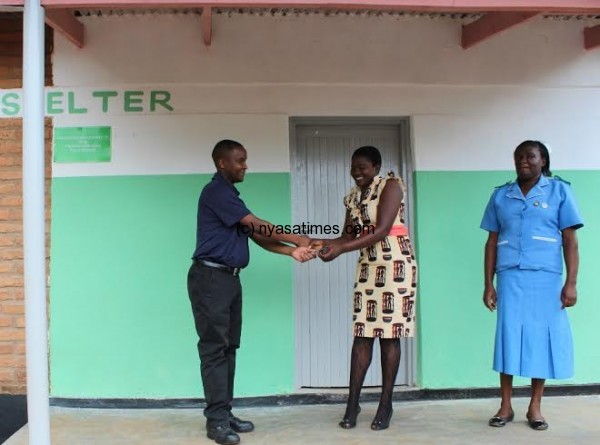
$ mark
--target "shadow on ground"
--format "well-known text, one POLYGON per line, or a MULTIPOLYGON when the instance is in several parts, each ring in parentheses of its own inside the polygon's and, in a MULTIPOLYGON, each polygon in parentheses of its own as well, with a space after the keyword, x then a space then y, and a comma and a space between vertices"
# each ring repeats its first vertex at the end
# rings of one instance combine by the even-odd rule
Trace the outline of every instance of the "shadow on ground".
POLYGON ((4 443, 6 440, 27 423, 26 395, 12 395, 0 394, 0 443, 4 443))

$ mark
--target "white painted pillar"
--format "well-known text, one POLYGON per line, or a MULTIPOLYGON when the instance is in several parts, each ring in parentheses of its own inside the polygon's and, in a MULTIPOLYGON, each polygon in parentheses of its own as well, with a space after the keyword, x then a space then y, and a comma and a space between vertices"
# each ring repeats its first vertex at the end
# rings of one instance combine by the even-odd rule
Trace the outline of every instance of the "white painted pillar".
POLYGON ((25 310, 26 333, 27 385, 27 397, 29 445, 50 445, 49 387, 48 378, 48 343, 46 285, 45 208, 45 151, 44 128, 44 12, 39 0, 25 0, 24 10, 23 49, 23 211, 25 310))

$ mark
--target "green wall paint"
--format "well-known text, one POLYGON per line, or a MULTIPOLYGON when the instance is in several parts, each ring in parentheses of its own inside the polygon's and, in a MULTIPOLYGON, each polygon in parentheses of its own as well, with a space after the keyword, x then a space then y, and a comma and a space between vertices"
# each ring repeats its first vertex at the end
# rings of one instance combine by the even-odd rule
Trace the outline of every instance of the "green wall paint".
MULTIPOLYGON (((185 283, 195 240, 195 218, 198 193, 211 175, 183 175, 179 176, 54 178, 52 188, 51 307, 51 393, 60 397, 141 397, 157 398, 202 396, 192 318, 185 283)), ((482 213, 493 187, 512 179, 513 172, 416 172, 415 177, 416 243, 420 269, 419 318, 419 386, 427 388, 461 388, 497 385, 497 375, 491 369, 495 316, 481 304, 483 247, 487 234, 478 228, 482 213)), ((294 391, 294 323, 292 285, 293 269, 291 258, 276 256, 252 245, 250 267, 243 272, 244 296, 244 327, 235 394, 244 396, 288 393, 294 391)), ((599 383, 600 353, 595 344, 597 325, 600 315, 599 285, 593 274, 597 267, 594 247, 600 242, 600 210, 596 206, 595 190, 600 189, 600 172, 575 171, 558 173, 572 182, 587 226, 579 232, 581 259, 578 305, 570 311, 575 340, 576 378, 563 383, 599 383)), ((249 174, 240 188, 244 201, 257 215, 279 224, 290 223, 290 175, 284 174, 249 174)), ((526 379, 517 379, 517 384, 528 384, 526 379)))
MULTIPOLYGON (((54 178, 52 184, 51 310, 51 394, 60 397, 81 397, 158 398, 202 396, 195 332, 186 287, 186 277, 195 243, 195 222, 198 193, 212 175, 183 175, 179 176, 155 176, 54 178)), ((244 329, 238 359, 236 396, 288 393, 293 390, 294 360, 292 281, 292 259, 268 253, 252 245, 250 266, 241 274, 244 287, 244 329)), ((289 173, 277 174, 249 174, 239 188, 248 207, 256 214, 278 224, 291 223, 289 173)))
MULTIPOLYGON (((482 304, 483 278, 483 247, 488 234, 478 228, 485 206, 494 187, 513 179, 514 172, 422 172, 415 173, 416 235, 417 253, 420 267, 419 302, 419 386, 429 388, 456 388, 494 386, 498 385, 498 376, 491 368, 496 314, 488 311, 482 304)), ((578 285, 579 299, 577 306, 569 310, 575 343, 575 378, 567 381, 553 381, 549 383, 600 383, 600 350, 596 347, 597 325, 600 318, 600 285, 593 275, 599 264, 594 247, 600 244, 600 232, 596 229, 600 222, 600 213, 595 195, 600 188, 600 174, 596 171, 566 171, 557 173, 572 182, 586 225, 579 233, 581 266, 578 285)), ((518 378, 515 384, 528 384, 528 380, 518 378)))

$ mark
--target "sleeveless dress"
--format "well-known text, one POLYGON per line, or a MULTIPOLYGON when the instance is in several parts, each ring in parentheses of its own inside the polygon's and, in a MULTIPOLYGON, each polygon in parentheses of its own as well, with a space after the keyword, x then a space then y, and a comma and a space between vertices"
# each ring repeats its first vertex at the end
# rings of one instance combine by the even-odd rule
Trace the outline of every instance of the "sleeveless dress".
POLYGON ((353 306, 353 332, 355 337, 377 337, 386 339, 408 337, 413 337, 415 330, 415 304, 417 289, 417 266, 412 245, 404 224, 406 187, 402 179, 390 173, 385 179, 380 176, 375 177, 363 196, 359 187, 353 187, 350 192, 344 199, 344 204, 349 212, 354 225, 365 226, 377 226, 377 209, 380 197, 387 181, 397 181, 402 188, 403 196, 399 212, 395 218, 392 231, 387 237, 373 245, 360 249, 354 285, 353 306), (400 231, 406 234, 396 236, 400 231))

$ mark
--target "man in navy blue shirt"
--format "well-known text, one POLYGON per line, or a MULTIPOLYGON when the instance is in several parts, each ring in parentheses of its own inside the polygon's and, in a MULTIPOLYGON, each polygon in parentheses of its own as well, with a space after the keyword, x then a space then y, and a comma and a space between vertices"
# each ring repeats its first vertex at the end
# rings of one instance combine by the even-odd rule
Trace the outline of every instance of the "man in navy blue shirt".
POLYGON ((242 289, 239 277, 240 270, 247 266, 249 261, 249 236, 262 247, 273 252, 291 256, 302 263, 316 257, 316 251, 310 247, 311 240, 305 236, 276 233, 272 224, 253 215, 240 198, 234 184, 243 181, 246 170, 247 152, 239 142, 224 140, 217 143, 213 150, 212 156, 217 170, 210 183, 205 186, 199 198, 197 222, 197 243, 187 281, 189 294, 197 332, 199 337, 198 348, 201 364, 201 373, 207 406, 204 411, 207 421, 207 437, 223 445, 233 445, 239 443, 240 439, 237 433, 249 432, 254 430, 253 422, 241 420, 231 413, 235 371, 236 352, 240 344, 242 320, 242 289), (268 228, 261 234, 253 230, 257 227, 268 228))

